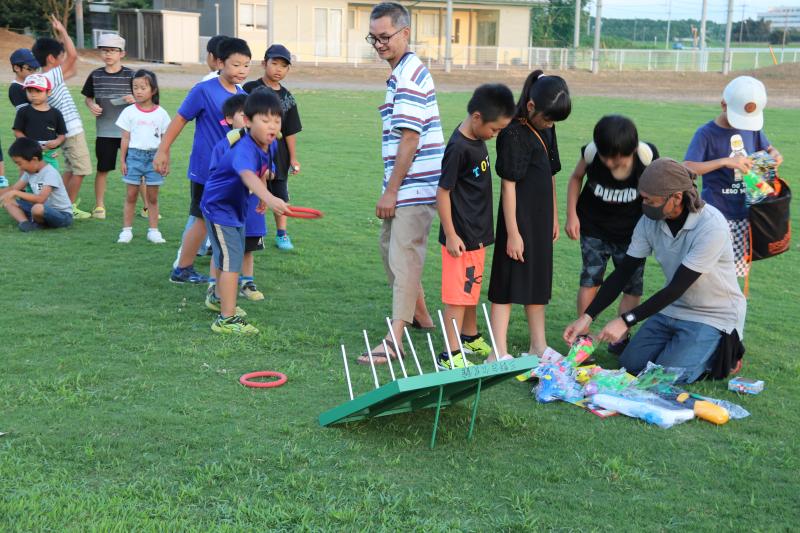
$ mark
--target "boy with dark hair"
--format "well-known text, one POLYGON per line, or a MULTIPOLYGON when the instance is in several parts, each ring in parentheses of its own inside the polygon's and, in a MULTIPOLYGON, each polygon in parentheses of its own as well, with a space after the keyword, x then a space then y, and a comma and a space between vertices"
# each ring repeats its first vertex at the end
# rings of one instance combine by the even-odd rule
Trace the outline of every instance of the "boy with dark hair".
MULTIPOLYGON (((283 118, 281 130, 282 135, 278 142, 278 148, 275 179, 268 182, 267 186, 271 193, 288 202, 289 198, 288 187, 288 174, 297 174, 300 170, 300 164, 297 159, 296 142, 296 136, 302 129, 296 101, 292 95, 280 82, 285 79, 291 66, 291 54, 285 46, 278 44, 273 44, 267 50, 262 64, 265 70, 263 77, 247 83, 243 87, 246 92, 250 93, 260 87, 267 88, 275 92, 280 99, 283 111, 283 118)), ((275 246, 281 250, 290 250, 294 248, 287 231, 287 217, 275 214, 276 229, 275 246)))
POLYGON ((27 232, 47 227, 56 228, 71 226, 73 220, 72 207, 60 175, 53 167, 42 160, 42 149, 37 141, 23 137, 16 140, 9 149, 9 154, 20 171, 20 178, 16 183, 0 195, 0 203, 17 222, 20 231, 27 232), (31 193, 22 191, 27 186, 31 187, 31 193))
POLYGON ((244 252, 248 197, 251 192, 259 198, 258 210, 263 213, 267 207, 280 214, 289 212, 288 204, 268 192, 265 183, 271 164, 268 151, 280 130, 282 110, 279 99, 273 94, 263 91, 257 91, 246 99, 244 112, 247 133, 225 153, 208 179, 201 204, 212 246, 214 263, 219 272, 216 292, 220 300, 220 313, 211 327, 214 332, 238 334, 258 334, 258 329, 248 323, 236 313, 236 303, 244 252))
POLYGON ((92 174, 92 166, 81 119, 65 81, 76 74, 77 51, 67 31, 57 18, 51 15, 51 23, 54 31, 60 40, 45 37, 37 39, 32 48, 32 52, 42 69, 42 74, 46 76, 51 84, 51 93, 48 100, 50 104, 61 112, 67 127, 66 139, 62 146, 64 158, 64 182, 73 205, 73 215, 76 220, 91 218, 91 214, 76 208, 79 202, 78 196, 84 176, 92 174))
POLYGON ((24 81, 27 76, 36 72, 40 67, 38 62, 29 49, 22 48, 14 51, 10 57, 10 61, 15 78, 9 86, 8 96, 13 106, 18 110, 22 107, 28 104, 28 102, 23 85, 24 81))
POLYGON ((222 42, 230 38, 224 35, 217 35, 212 37, 211 37, 207 43, 206 48, 207 52, 206 63, 209 68, 210 72, 203 77, 201 81, 206 81, 210 79, 218 77, 221 69, 219 55, 219 47, 222 42))
POLYGON ((514 97, 510 89, 503 84, 485 84, 476 89, 467 106, 468 114, 451 136, 444 153, 436 198, 440 221, 439 242, 441 246, 442 268, 442 297, 448 344, 452 357, 446 352, 440 354, 438 364, 445 368, 464 367, 466 353, 474 353, 486 357, 491 353, 491 348, 478 332, 476 307, 481 291, 486 247, 494 243, 494 232, 491 167, 486 143, 510 123, 515 111, 514 97), (465 352, 461 354, 456 333, 451 326, 454 318, 457 324, 465 352))
MULTIPOLYGON (((580 239, 583 263, 577 300, 577 316, 582 316, 603 282, 605 269, 610 257, 617 269, 624 258, 637 222, 642 215, 642 201, 637 189, 640 176, 651 162, 660 156, 654 144, 640 142, 635 124, 628 118, 618 115, 609 115, 601 118, 594 127, 593 142, 581 147, 582 157, 577 164, 568 184, 566 232, 572 240, 580 239), (581 185, 585 175, 587 179, 581 192, 581 185)), ((639 305, 643 290, 643 263, 637 267, 625 286, 619 308, 622 314, 639 305)), ((609 352, 621 354, 629 339, 629 334, 621 342, 609 345, 609 352)))
POLYGON ((116 168, 117 155, 120 149, 122 132, 115 124, 123 109, 134 102, 131 90, 132 70, 122 65, 121 61, 125 56, 125 39, 116 34, 104 34, 99 37, 98 46, 104 66, 96 69, 90 73, 85 82, 81 92, 85 99, 85 104, 96 118, 96 131, 95 152, 97 163, 95 182, 96 203, 91 216, 97 219, 106 219, 104 199, 108 173, 116 168))
POLYGON ((192 149, 189 161, 188 176, 191 183, 191 198, 189 214, 197 218, 193 224, 184 234, 178 262, 171 272, 170 281, 177 283, 205 283, 209 278, 197 272, 193 265, 197 250, 206 237, 206 230, 200 205, 209 168, 209 158, 215 144, 225 136, 228 130, 222 111, 223 104, 232 95, 244 93, 238 84, 242 83, 248 75, 251 52, 246 42, 237 38, 228 38, 219 45, 219 57, 222 63, 220 76, 197 84, 193 87, 179 108, 162 140, 153 162, 155 170, 165 176, 169 171, 170 148, 188 122, 196 119, 196 124, 192 149))
POLYGON ((26 98, 29 104, 20 108, 17 112, 12 129, 16 137, 27 137, 38 141, 43 149, 43 160, 58 170, 59 166, 56 157, 56 150, 64 141, 67 130, 62 114, 48 104, 48 98, 50 94, 51 83, 43 74, 32 74, 25 79, 23 86, 26 92, 26 98))

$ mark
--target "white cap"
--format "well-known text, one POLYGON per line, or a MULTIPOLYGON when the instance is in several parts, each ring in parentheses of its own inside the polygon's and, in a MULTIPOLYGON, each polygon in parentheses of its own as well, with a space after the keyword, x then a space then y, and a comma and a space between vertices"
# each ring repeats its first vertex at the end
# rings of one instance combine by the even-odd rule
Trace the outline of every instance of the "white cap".
POLYGON ((125 39, 117 34, 111 33, 104 33, 99 37, 98 42, 97 48, 118 48, 124 51, 125 49, 125 39))
POLYGON ((750 76, 739 76, 730 82, 723 91, 723 98, 727 107, 727 119, 731 126, 738 129, 750 131, 760 131, 763 127, 763 110, 767 102, 766 88, 762 82, 750 76))

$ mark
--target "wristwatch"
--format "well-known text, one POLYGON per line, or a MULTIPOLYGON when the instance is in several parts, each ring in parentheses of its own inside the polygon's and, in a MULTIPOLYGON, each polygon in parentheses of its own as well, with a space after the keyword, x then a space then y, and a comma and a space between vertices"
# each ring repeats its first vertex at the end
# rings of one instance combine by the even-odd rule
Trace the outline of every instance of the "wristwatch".
POLYGON ((630 312, 626 312, 628 313, 624 313, 621 317, 624 322, 629 328, 631 327, 636 323, 637 319, 634 313, 630 312))

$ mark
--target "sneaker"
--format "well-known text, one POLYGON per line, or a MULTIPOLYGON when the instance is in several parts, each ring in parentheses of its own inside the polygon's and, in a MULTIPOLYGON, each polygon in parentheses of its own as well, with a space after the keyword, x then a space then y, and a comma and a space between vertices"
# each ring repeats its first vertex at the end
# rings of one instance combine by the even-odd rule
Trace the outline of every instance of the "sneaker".
POLYGON ((482 336, 477 336, 479 337, 470 342, 463 342, 464 351, 467 354, 475 354, 483 357, 487 357, 491 354, 492 350, 491 346, 488 344, 486 342, 482 336))
POLYGON ((132 231, 129 229, 124 229, 120 232, 117 243, 130 243, 133 237, 132 231))
MULTIPOLYGON (((216 296, 215 291, 215 286, 211 285, 208 289, 205 301, 205 306, 209 309, 218 313, 220 312, 221 308, 220 303, 220 299, 216 296)), ((236 305, 235 311, 236 315, 240 317, 246 317, 247 315, 246 311, 236 305)))
POLYGON ((35 222, 29 221, 18 222, 18 229, 22 232, 28 232, 35 231, 41 229, 41 226, 35 222))
POLYGON ((98 206, 93 209, 93 210, 91 214, 92 218, 103 220, 106 219, 106 209, 102 206, 98 206))
POLYGON ((474 364, 468 361, 462 353, 453 354, 451 359, 446 352, 441 352, 438 357, 437 364, 440 369, 447 370, 474 366, 474 364))
MULTIPOLYGON (((140 211, 139 215, 140 217, 145 219, 149 219, 148 209, 143 207, 140 211)), ((160 212, 158 218, 160 221, 162 218, 162 216, 160 212)))
POLYGON ((1 175, 0 176, 0 188, 5 188, 9 186, 9 184, 8 180, 5 176, 1 175))
POLYGON ((244 320, 241 316, 235 315, 225 318, 224 319, 220 314, 211 326, 212 331, 219 333, 253 335, 260 333, 258 329, 244 320))
POLYGON ((208 276, 202 274, 198 272, 192 266, 185 268, 175 267, 172 271, 170 277, 170 281, 181 284, 186 283, 199 284, 208 282, 208 276))
POLYGON ((158 229, 152 229, 152 228, 148 230, 147 236, 147 240, 153 243, 160 244, 167 243, 158 229))
POLYGON ((240 295, 246 298, 251 301, 259 301, 264 300, 264 295, 257 287, 253 281, 249 281, 241 285, 240 291, 240 295))
MULTIPOLYGON (((621 355, 624 350, 630 342, 630 333, 625 338, 615 343, 610 343, 607 348, 608 352, 615 355, 621 355)), ((583 363, 586 364, 586 362, 583 363)))
POLYGON ((92 214, 88 212, 78 209, 76 202, 72 206, 73 218, 77 220, 85 220, 91 218, 92 214))
POLYGON ((278 249, 286 251, 291 250, 294 248, 290 238, 288 234, 283 235, 275 237, 275 245, 278 249))

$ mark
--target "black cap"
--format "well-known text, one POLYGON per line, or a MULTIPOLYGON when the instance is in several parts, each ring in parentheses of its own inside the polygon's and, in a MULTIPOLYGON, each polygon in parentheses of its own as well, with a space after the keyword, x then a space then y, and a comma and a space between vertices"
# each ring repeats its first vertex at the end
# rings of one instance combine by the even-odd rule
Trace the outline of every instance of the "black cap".
POLYGON ((289 64, 291 64, 291 54, 289 50, 284 46, 280 44, 272 44, 267 50, 265 55, 265 59, 269 59, 278 58, 284 59, 289 64))

